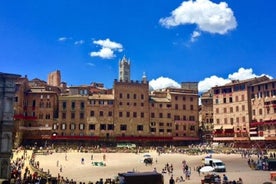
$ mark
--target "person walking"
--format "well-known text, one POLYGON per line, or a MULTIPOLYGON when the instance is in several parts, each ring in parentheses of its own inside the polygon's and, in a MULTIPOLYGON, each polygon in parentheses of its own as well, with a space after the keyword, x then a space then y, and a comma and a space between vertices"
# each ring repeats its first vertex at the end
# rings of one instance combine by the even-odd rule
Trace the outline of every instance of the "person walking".
POLYGON ((169 181, 169 184, 175 184, 175 181, 172 175, 169 181))

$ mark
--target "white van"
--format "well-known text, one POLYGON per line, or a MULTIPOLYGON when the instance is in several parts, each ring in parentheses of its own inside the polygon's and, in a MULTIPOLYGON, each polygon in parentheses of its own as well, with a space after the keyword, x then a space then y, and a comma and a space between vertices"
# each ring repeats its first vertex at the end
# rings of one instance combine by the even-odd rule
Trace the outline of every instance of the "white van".
POLYGON ((208 158, 204 158, 203 161, 205 166, 212 166, 214 169, 214 171, 219 172, 226 172, 226 168, 224 163, 222 163, 224 162, 218 159, 208 158))

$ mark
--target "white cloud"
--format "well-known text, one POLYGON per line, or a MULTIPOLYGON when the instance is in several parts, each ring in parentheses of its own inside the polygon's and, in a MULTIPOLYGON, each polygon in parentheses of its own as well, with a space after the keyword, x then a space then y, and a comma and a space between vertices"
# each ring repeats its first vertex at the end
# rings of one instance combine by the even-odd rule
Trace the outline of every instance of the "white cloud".
POLYGON ((85 43, 85 41, 83 40, 77 40, 79 41, 75 41, 74 44, 77 45, 81 45, 85 43))
POLYGON ((190 41, 193 42, 195 42, 197 38, 201 35, 201 33, 197 31, 194 31, 192 34, 190 41))
POLYGON ((212 75, 214 76, 208 77, 198 83, 199 92, 205 92, 212 88, 213 87, 217 85, 219 86, 224 85, 229 82, 230 82, 230 80, 215 76, 216 75, 212 75))
MULTIPOLYGON (((227 79, 222 78, 214 75, 210 77, 208 77, 199 82, 198 86, 199 90, 199 92, 205 92, 217 85, 220 86, 224 85, 227 83, 231 82, 231 80, 244 80, 265 75, 265 74, 258 75, 254 74, 252 69, 250 67, 249 69, 239 68, 239 70, 238 71, 233 73, 234 74, 229 74, 227 79)), ((271 76, 266 75, 267 77, 272 78, 271 76)))
POLYGON ((90 55, 92 57, 100 57, 104 59, 111 59, 115 57, 116 55, 114 53, 115 51, 120 52, 124 51, 123 50, 123 48, 122 44, 115 42, 112 41, 108 38, 104 40, 99 40, 93 41, 93 43, 102 47, 99 51, 95 52, 91 52, 90 55))
POLYGON ((96 52, 91 52, 90 55, 92 57, 96 57, 96 56, 100 57, 104 59, 111 59, 115 57, 113 50, 109 48, 101 48, 100 51, 96 52))
POLYGON ((58 41, 62 42, 68 40, 70 38, 65 37, 61 37, 57 39, 59 40, 58 41))
POLYGON ((163 89, 168 87, 172 87, 179 88, 181 87, 181 85, 177 83, 177 82, 172 79, 165 77, 162 76, 156 79, 152 79, 149 83, 150 88, 153 90, 163 89))
POLYGON ((180 25, 193 24, 197 25, 197 30, 206 32, 210 33, 221 34, 225 34, 231 30, 235 29, 237 27, 237 23, 233 12, 226 2, 221 2, 218 4, 212 2, 208 0, 191 0, 187 1, 183 1, 181 5, 171 12, 171 16, 159 19, 160 24, 168 28, 178 26, 180 25))

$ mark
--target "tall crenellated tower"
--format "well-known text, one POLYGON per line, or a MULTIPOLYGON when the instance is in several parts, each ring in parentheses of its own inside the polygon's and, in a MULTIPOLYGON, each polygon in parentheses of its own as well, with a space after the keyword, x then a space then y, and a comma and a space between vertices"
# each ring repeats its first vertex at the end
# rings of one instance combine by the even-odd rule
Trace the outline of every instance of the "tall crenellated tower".
POLYGON ((61 84, 61 74, 59 70, 55 70, 57 71, 52 72, 48 75, 48 79, 47 84, 49 85, 56 86, 60 86, 61 84))
POLYGON ((119 60, 119 81, 130 81, 130 60, 127 60, 125 56, 124 56, 120 62, 119 60))

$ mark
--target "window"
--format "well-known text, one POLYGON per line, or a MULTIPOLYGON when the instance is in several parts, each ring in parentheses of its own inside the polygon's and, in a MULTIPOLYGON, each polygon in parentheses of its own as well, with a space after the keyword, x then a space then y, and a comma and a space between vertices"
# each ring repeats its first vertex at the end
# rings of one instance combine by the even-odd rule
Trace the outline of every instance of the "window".
POLYGON ((130 112, 126 112, 126 117, 130 117, 130 112))
POLYGON ((239 117, 236 117, 236 123, 239 123, 239 117))
POLYGON ((106 130, 106 124, 100 124, 100 130, 106 130))
POLYGON ((114 130, 114 125, 112 124, 108 124, 108 128, 107 126, 108 130, 114 130))
POLYGON ((109 117, 112 117, 112 113, 113 115, 112 111, 109 111, 108 114, 109 117))
POLYGON ((239 106, 236 106, 236 112, 239 112, 239 106))
POLYGON ((215 104, 219 104, 219 99, 215 99, 215 104))
POLYGON ((227 113, 227 108, 224 108, 224 113, 227 113))
POLYGON ((99 114, 100 117, 104 116, 104 112, 102 111, 100 111, 99 114))
POLYGON ((64 130, 66 130, 67 127, 65 123, 62 123, 61 125, 61 129, 64 130))
POLYGON ((144 112, 141 112, 141 118, 144 118, 144 112))
POLYGON ((192 105, 190 105, 190 110, 194 110, 194 106, 192 105))
POLYGON ((137 112, 133 112, 133 117, 136 118, 137 116, 137 112))
POLYGON ((82 112, 80 112, 80 119, 84 119, 84 113, 82 112))
POLYGON ((89 130, 95 130, 95 124, 89 124, 89 130))
POLYGON ((260 115, 264 114, 262 113, 262 109, 259 109, 259 115, 260 115))
POLYGON ((219 113, 219 108, 216 108, 216 113, 219 113))
POLYGON ((73 123, 71 123, 70 126, 70 130, 75 130, 76 129, 76 125, 73 123))
POLYGON ((137 125, 137 131, 143 131, 143 125, 137 125))
POLYGON ((75 108, 75 102, 71 102, 71 109, 74 110, 75 108))
POLYGON ((171 114, 169 113, 167 113, 167 118, 171 118, 171 114))
POLYGON ((55 122, 53 125, 53 130, 57 130, 58 128, 57 124, 55 122))
POLYGON ((119 98, 123 98, 123 96, 121 92, 119 95, 119 98))
POLYGON ((189 116, 189 121, 195 121, 195 117, 193 116, 189 116))
POLYGON ((193 125, 191 125, 190 128, 191 131, 195 131, 195 126, 193 125))
POLYGON ((184 103, 182 108, 184 109, 182 110, 186 110, 186 105, 184 103))
POLYGON ((178 96, 175 96, 175 100, 177 101, 178 100, 178 96))
POLYGON ((94 111, 90 111, 90 116, 93 117, 94 115, 94 111))
POLYGON ((135 100, 137 98, 136 94, 134 94, 133 97, 135 100))
POLYGON ((122 131, 126 131, 127 129, 127 125, 123 124, 120 125, 120 130, 122 131))
POLYGON ((226 103, 226 98, 223 98, 223 103, 226 103))
POLYGON ((66 119, 66 113, 62 113, 62 119, 66 119))
POLYGON ((235 96, 235 101, 238 102, 239 101, 239 97, 237 96, 235 96))
POLYGON ((81 123, 79 125, 79 129, 82 130, 86 129, 85 128, 85 124, 81 123))
POLYGON ((71 114, 71 119, 75 119, 75 113, 73 111, 71 114))
POLYGON ((85 103, 83 102, 81 102, 80 107, 81 105, 81 110, 83 110, 85 106, 85 103))
POLYGON ((151 116, 151 118, 155 118, 155 115, 152 111, 151 116))
POLYGON ((144 95, 142 93, 141 95, 141 99, 144 99, 144 95))
POLYGON ((233 113, 233 107, 230 107, 230 113, 233 113))
POLYGON ((242 111, 245 111, 245 105, 242 105, 242 111))
POLYGON ((128 95, 127 93, 127 99, 131 98, 130 97, 129 93, 128 95))
POLYGON ((245 97, 243 94, 241 97, 242 102, 243 100, 244 102, 245 97))
POLYGON ((175 104, 175 109, 178 110, 178 104, 175 104))
POLYGON ((161 113, 159 113, 159 118, 163 118, 163 114, 161 113))
POLYGON ((121 112, 119 112, 119 117, 122 117, 123 115, 123 113, 121 112))

